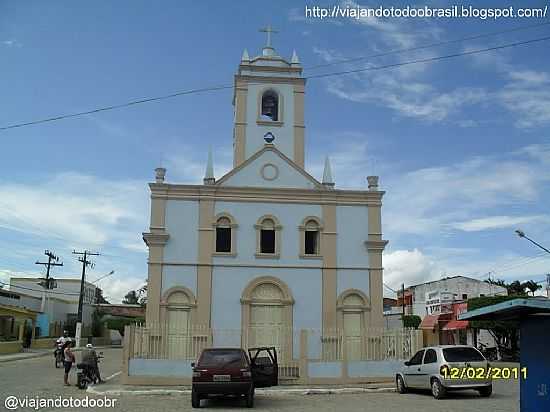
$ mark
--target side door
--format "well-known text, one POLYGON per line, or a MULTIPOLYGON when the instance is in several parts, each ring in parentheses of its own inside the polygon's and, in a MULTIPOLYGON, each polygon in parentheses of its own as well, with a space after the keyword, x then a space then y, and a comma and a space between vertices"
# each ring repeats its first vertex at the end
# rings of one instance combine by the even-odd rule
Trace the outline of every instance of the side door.
POLYGON ((258 348, 249 348, 248 352, 249 354, 251 365, 252 379, 254 383, 254 386, 258 388, 263 387, 278 386, 278 369, 277 352, 275 347, 260 347, 258 348))
POLYGON ((430 377, 439 373, 438 366, 439 366, 437 353, 435 349, 428 348, 425 353, 423 363, 421 369, 421 374, 419 377, 419 384, 422 388, 429 389, 430 387, 430 377))
POLYGON ((406 386, 411 387, 421 387, 421 367, 424 354, 425 350, 423 349, 417 352, 407 363, 404 373, 406 386))

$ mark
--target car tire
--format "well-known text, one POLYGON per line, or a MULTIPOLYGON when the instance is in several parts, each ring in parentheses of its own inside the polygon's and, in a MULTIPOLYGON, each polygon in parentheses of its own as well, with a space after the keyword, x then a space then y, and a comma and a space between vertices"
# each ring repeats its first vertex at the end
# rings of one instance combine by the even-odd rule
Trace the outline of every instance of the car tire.
POLYGON ((251 386, 251 387, 247 395, 246 396, 246 407, 249 408, 253 408, 254 406, 254 386, 251 386))
POLYGON ((200 408, 200 397, 198 393, 193 389, 192 388, 191 398, 192 408, 200 408))
POLYGON ((445 389, 439 380, 439 379, 436 378, 432 380, 431 385, 431 390, 432 394, 435 399, 440 399, 444 398, 446 394, 446 390, 445 389))
POLYGON ((490 397, 492 393, 492 385, 490 385, 479 389, 478 391, 481 397, 490 397))
POLYGON ((399 374, 396 379, 396 388, 398 393, 403 394, 407 393, 407 389, 403 379, 399 374))

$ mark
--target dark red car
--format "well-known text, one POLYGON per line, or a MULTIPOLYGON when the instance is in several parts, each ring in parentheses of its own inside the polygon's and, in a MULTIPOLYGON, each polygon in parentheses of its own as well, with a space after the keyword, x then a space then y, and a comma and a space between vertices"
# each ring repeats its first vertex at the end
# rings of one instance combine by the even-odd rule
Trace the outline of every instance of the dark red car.
POLYGON ((250 348, 247 353, 242 348, 211 348, 203 350, 197 362, 191 364, 193 369, 192 380, 192 408, 199 408, 201 399, 217 396, 244 396, 246 400, 246 406, 250 408, 254 406, 254 388, 274 386, 278 385, 278 366, 276 349, 272 347, 250 348))

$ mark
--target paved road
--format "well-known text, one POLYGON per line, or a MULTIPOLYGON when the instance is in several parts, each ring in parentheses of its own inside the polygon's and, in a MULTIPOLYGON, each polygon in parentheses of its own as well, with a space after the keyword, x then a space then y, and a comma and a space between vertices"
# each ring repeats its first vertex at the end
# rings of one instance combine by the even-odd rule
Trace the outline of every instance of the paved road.
MULTIPOLYGON (((422 392, 403 395, 394 393, 344 394, 325 395, 257 394, 255 409, 269 411, 318 412, 339 410, 344 411, 388 412, 392 411, 407 412, 419 411, 432 412, 476 412, 480 411, 513 412, 518 411, 518 386, 516 382, 504 381, 495 381, 493 396, 487 399, 479 397, 476 392, 471 391, 453 394, 447 399, 439 401, 434 399, 427 393, 422 392)), ((4 399, 9 396, 28 397, 32 398, 39 395, 43 397, 86 398, 103 399, 103 396, 89 394, 74 387, 65 388, 62 384, 63 370, 53 368, 53 356, 22 360, 0 364, 0 401, 3 409, 4 399)), ((138 395, 126 394, 108 395, 109 399, 117 399, 114 410, 133 412, 152 411, 156 412, 181 411, 192 411, 189 394, 138 395)), ((101 366, 103 376, 109 376, 120 370, 121 354, 119 349, 104 350, 105 358, 101 366)), ((233 400, 210 400, 203 403, 203 408, 221 411, 234 411, 244 407, 243 403, 233 400)), ((82 408, 63 408, 64 411, 82 411, 82 408)), ((71 381, 75 383, 76 377, 72 371, 71 381)), ((39 410, 60 410, 55 408, 45 408, 39 410)), ((20 408, 17 410, 32 410, 28 408, 20 408)), ((103 386, 97 386, 99 391, 103 386)))

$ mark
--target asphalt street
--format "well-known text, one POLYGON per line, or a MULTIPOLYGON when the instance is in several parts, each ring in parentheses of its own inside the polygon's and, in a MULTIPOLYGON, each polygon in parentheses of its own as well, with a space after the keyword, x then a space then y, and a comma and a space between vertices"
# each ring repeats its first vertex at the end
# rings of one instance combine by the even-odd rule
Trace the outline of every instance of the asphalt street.
MULTIPOLYGON (((439 412, 476 412, 481 411, 514 412, 519 410, 519 384, 515 381, 495 381, 493 395, 489 398, 480 398, 476 392, 470 391, 451 394, 447 399, 434 400, 429 393, 419 392, 402 395, 395 393, 378 393, 314 395, 303 395, 284 393, 257 393, 255 405, 255 409, 269 411, 315 412, 328 411, 391 411, 410 412, 414 411, 439 412)), ((70 398, 103 400, 108 399, 115 404, 114 408, 87 408, 96 411, 107 409, 132 412, 151 411, 157 412, 172 411, 192 411, 190 395, 186 393, 164 393, 146 394, 124 393, 94 394, 80 390, 74 386, 63 387, 63 370, 54 368, 53 356, 44 357, 0 363, 0 397, 3 410, 7 410, 4 403, 9 396, 20 398, 56 398, 60 396, 64 399, 70 398)), ((101 368, 102 376, 108 377, 121 370, 121 349, 105 349, 101 368)), ((221 411, 234 411, 245 407, 240 400, 203 400, 203 409, 211 409, 221 411)), ((95 386, 94 391, 100 392, 121 388, 116 375, 108 384, 95 386)), ((84 408, 73 407, 62 408, 41 408, 40 410, 82 411, 84 408)), ((76 383, 76 372, 72 371, 70 379, 71 383, 76 383)), ((19 407, 11 410, 34 410, 36 409, 19 407)))

